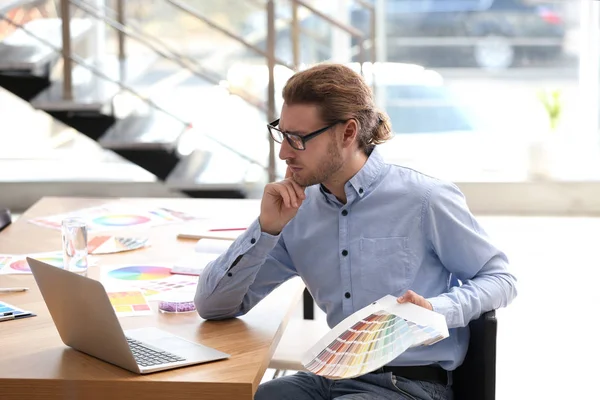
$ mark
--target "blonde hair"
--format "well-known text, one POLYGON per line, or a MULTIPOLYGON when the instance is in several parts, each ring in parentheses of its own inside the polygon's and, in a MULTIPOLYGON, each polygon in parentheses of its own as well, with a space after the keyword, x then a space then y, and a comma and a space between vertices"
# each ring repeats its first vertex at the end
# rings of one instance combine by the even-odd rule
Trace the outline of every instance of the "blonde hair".
POLYGON ((295 74, 288 80, 283 90, 283 98, 286 104, 307 104, 316 105, 324 122, 329 124, 338 121, 353 119, 357 121, 359 130, 357 139, 359 148, 365 150, 375 145, 381 144, 391 138, 391 123, 386 113, 376 109, 373 98, 373 94, 363 77, 348 67, 340 64, 320 64, 295 74))

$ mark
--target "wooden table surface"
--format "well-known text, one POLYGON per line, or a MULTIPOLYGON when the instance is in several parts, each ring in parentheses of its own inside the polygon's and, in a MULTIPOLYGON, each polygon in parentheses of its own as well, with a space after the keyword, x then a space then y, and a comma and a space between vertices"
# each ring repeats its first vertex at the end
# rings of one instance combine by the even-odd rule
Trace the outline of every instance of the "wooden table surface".
MULTIPOLYGON (((104 399, 134 399, 138 400, 163 399, 251 399, 264 373, 289 318, 300 299, 304 285, 297 277, 278 288, 245 316, 224 321, 205 321, 195 313, 176 315, 158 313, 155 302, 150 303, 154 311, 153 315, 119 318, 124 329, 154 326, 230 354, 230 359, 141 376, 99 360, 69 348, 62 343, 32 275, 0 275, 0 287, 25 286, 31 289, 23 293, 0 293, 0 300, 36 312, 37 317, 0 322, 0 398, 4 400, 21 399, 104 399)), ((73 211, 83 208, 101 205, 116 199, 44 198, 37 203, 18 220, 0 234, 0 254, 22 254, 61 250, 60 231, 35 225, 27 221, 31 218, 73 211)), ((88 276, 98 280, 100 268, 104 265, 134 263, 170 264, 188 254, 193 254, 195 241, 177 240, 176 235, 183 223, 177 223, 142 229, 129 228, 111 232, 123 235, 143 235, 150 238, 151 246, 136 251, 96 257, 99 265, 90 267, 88 276)), ((251 200, 175 199, 121 199, 127 203, 134 203, 143 206, 164 206, 208 216, 213 218, 238 216, 246 222, 258 216, 259 202, 251 200)), ((192 223, 202 225, 207 220, 192 223)))

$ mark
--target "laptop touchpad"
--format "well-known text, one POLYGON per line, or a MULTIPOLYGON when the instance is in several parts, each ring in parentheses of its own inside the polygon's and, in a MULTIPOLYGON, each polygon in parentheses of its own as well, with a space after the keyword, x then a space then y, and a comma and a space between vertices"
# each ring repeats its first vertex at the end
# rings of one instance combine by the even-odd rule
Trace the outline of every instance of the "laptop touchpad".
POLYGON ((150 328, 135 329, 126 331, 126 335, 142 342, 168 350, 193 347, 195 343, 186 340, 170 333, 157 328, 149 327, 150 328))
POLYGON ((152 343, 155 345, 160 345, 160 347, 166 350, 177 352, 175 351, 179 350, 188 350, 192 347, 196 347, 196 344, 177 337, 165 337, 161 339, 160 343, 152 343))

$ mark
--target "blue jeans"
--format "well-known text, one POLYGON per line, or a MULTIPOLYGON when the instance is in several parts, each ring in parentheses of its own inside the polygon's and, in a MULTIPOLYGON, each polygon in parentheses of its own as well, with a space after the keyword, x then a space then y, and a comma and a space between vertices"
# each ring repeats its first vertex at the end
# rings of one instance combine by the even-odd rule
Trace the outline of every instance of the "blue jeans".
POLYGON ((390 373, 371 373, 354 379, 332 380, 308 372, 299 372, 293 375, 282 377, 262 384, 258 387, 254 400, 328 400, 332 399, 347 400, 452 400, 453 396, 451 387, 436 383, 421 381, 412 381, 405 378, 395 376, 390 373))

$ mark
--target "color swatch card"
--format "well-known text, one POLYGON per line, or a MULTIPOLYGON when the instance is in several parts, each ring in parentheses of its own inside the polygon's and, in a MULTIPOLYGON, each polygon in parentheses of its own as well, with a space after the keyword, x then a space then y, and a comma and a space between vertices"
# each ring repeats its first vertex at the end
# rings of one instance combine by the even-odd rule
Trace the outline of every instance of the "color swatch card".
POLYGON ((118 288, 122 290, 127 289, 131 289, 140 290, 146 298, 151 299, 155 296, 168 292, 174 292, 184 290, 195 290, 198 281, 198 277, 177 275, 171 273, 171 268, 167 266, 155 265, 125 265, 121 266, 106 266, 102 269, 101 276, 101 281, 105 287, 113 289, 118 288))
POLYGON ((221 255, 218 253, 199 253, 195 252, 178 260, 173 264, 172 269, 172 273, 178 274, 189 275, 194 275, 199 276, 204 270, 207 265, 218 258, 221 255))
POLYGON ((141 291, 137 290, 131 290, 129 291, 111 291, 107 292, 110 301, 118 317, 151 315, 152 311, 141 291))
POLYGON ((444 316, 411 303, 399 304, 394 296, 388 295, 356 312, 342 321, 306 352, 302 360, 304 367, 311 372, 332 379, 345 379, 364 375, 389 363, 409 348, 413 347, 433 344, 449 336, 444 316))
POLYGON ((5 321, 36 316, 32 312, 28 311, 22 309, 5 302, 0 301, 0 322, 5 321))
POLYGON ((9 255, 0 255, 0 273, 2 273, 2 270, 9 264, 12 259, 13 256, 9 255))
POLYGON ((32 219, 28 221, 37 225, 59 230, 63 219, 71 217, 76 217, 81 218, 85 221, 89 231, 95 232, 96 231, 135 227, 147 227, 170 223, 188 221, 200 218, 199 217, 183 212, 165 208, 150 208, 129 203, 125 204, 116 203, 112 203, 104 206, 89 208, 69 213, 32 219))
POLYGON ((62 252, 49 252, 47 253, 40 253, 25 255, 0 255, 0 274, 31 274, 31 271, 27 262, 26 257, 30 257, 51 265, 62 268, 63 266, 63 259, 62 252))
MULTIPOLYGON (((38 253, 22 255, 8 255, 0 254, 0 275, 5 274, 31 274, 31 271, 27 262, 26 258, 29 257, 59 268, 63 268, 63 257, 62 252, 58 251, 59 252, 54 252, 38 253)), ((90 257, 87 258, 88 265, 94 265, 97 261, 90 257)))
POLYGON ((142 248, 146 246, 148 242, 148 238, 135 238, 111 236, 97 236, 90 239, 88 243, 88 250, 89 254, 109 254, 134 250, 142 248))

